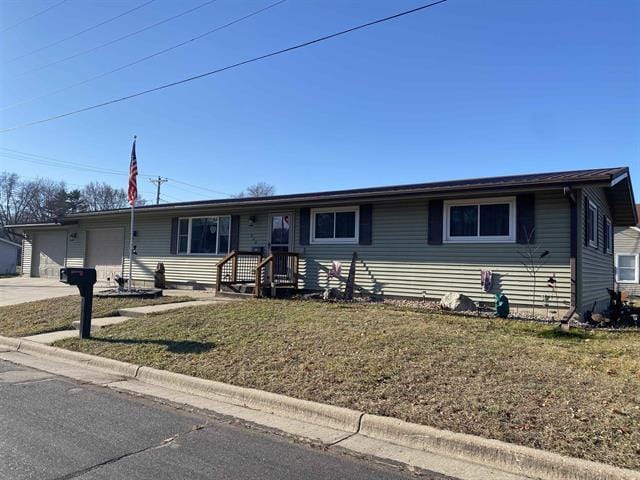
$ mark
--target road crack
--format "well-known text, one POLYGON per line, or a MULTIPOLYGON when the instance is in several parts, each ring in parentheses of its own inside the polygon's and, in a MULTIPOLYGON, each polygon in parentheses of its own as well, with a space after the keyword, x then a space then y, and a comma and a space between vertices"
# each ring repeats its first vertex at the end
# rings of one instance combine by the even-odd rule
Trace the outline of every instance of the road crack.
POLYGON ((125 453, 79 470, 65 474, 54 479, 55 480, 70 480, 81 476, 87 473, 108 465, 116 463, 120 461, 140 454, 169 446, 179 439, 194 432, 208 428, 215 424, 212 422, 205 422, 207 423, 194 425, 188 430, 176 434, 161 441, 160 443, 156 444, 130 452, 125 453))

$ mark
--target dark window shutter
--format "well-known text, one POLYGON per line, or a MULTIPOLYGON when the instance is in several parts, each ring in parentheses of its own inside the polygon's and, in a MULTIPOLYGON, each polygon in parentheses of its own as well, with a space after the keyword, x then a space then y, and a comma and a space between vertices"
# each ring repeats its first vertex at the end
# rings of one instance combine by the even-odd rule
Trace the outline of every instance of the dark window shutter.
POLYGON ((615 251, 614 248, 614 244, 615 232, 612 221, 611 222, 611 241, 610 250, 613 255, 615 251))
POLYGON ((308 245, 310 238, 310 208, 300 208, 300 226, 299 241, 300 245, 308 245))
POLYGON ((239 241, 240 219, 239 215, 231 215, 230 236, 230 251, 239 251, 239 241))
POLYGON ((175 217, 171 219, 171 230, 170 249, 170 253, 173 254, 177 254, 177 245, 178 227, 179 217, 175 217))
POLYGON ((372 204, 365 204, 359 206, 359 244, 364 245, 372 245, 372 204))
POLYGON ((585 194, 584 201, 584 245, 587 246, 589 245, 590 217, 589 212, 589 201, 587 196, 585 194))
POLYGON ((602 218, 603 234, 603 243, 602 248, 603 246, 603 252, 606 253, 607 251, 608 245, 607 224, 607 218, 604 214, 602 218))
POLYGON ((521 194, 516 196, 516 241, 520 244, 535 243, 535 194, 521 194))
POLYGON ((443 238, 443 200, 430 200, 428 206, 428 243, 432 245, 437 245, 442 244, 443 238))

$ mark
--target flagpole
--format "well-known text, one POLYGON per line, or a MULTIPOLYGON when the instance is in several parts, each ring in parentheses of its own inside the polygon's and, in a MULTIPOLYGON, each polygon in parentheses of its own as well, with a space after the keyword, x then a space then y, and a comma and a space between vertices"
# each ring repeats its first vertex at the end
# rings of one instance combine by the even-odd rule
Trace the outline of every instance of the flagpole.
MULTIPOLYGON (((130 227, 129 250, 129 254, 128 277, 128 292, 131 293, 132 281, 132 263, 133 249, 134 229, 134 225, 135 203, 137 199, 137 190, 134 198, 132 199, 131 204, 131 216, 130 227)), ((132 153, 132 158, 135 154, 135 149, 136 137, 134 134, 134 139, 132 153)), ((137 164, 136 169, 137 171, 137 164)))
POLYGON ((134 222, 135 200, 131 206, 131 217, 130 228, 129 251, 129 258, 128 281, 128 291, 131 292, 132 276, 132 256, 133 254, 134 222))

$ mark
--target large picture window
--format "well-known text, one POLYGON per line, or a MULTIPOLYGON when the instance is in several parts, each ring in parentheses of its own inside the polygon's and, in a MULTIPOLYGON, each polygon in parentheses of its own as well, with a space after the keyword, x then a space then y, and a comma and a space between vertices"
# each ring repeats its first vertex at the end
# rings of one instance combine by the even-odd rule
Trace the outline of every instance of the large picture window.
POLYGON ((311 243, 317 244, 324 243, 358 243, 358 239, 359 211, 358 207, 342 207, 338 208, 318 209, 311 210, 311 243))
POLYGON ((511 197, 503 198, 482 199, 474 200, 453 200, 444 202, 444 236, 445 242, 453 243, 460 242, 515 242, 515 199, 511 197))
POLYGON ((615 258, 616 274, 616 283, 639 283, 639 272, 640 268, 639 261, 639 254, 617 254, 615 258))
POLYGON ((202 255, 226 254, 229 252, 230 236, 230 216, 220 216, 218 217, 199 217, 183 218, 179 219, 178 234, 178 254, 202 255))

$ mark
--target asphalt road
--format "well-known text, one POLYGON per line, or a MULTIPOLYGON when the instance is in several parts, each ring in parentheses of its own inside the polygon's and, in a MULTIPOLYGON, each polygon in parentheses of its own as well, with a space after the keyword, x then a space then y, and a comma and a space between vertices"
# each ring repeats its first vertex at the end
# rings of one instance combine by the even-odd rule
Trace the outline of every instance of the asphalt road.
MULTIPOLYGON (((328 480, 333 479, 374 480, 383 479, 396 480, 416 478, 413 474, 398 467, 380 464, 372 459, 362 459, 343 452, 322 449, 257 427, 243 424, 205 412, 195 412, 104 388, 80 383, 61 377, 0 361, 0 479, 14 480, 29 479, 131 479, 194 479, 328 480)), ((440 475, 421 472, 420 478, 443 479, 440 475)))

